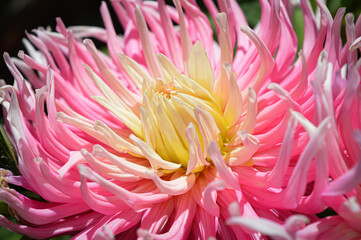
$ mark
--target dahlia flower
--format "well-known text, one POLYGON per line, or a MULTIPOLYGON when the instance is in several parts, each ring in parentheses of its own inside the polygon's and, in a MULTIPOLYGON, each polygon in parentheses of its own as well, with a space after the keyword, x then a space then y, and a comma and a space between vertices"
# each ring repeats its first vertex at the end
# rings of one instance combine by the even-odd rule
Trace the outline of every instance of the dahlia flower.
POLYGON ((73 235, 73 239, 265 239, 327 239, 361 239, 361 162, 360 158, 361 134, 357 129, 361 128, 360 62, 357 53, 361 46, 361 17, 354 23, 353 14, 346 14, 346 44, 341 41, 341 23, 346 9, 339 9, 334 19, 322 0, 317 1, 319 14, 314 13, 309 1, 300 1, 304 19, 305 36, 301 50, 297 53, 298 40, 291 22, 294 5, 288 1, 260 1, 262 11, 261 20, 253 30, 249 27, 242 11, 235 0, 219 1, 217 5, 209 0, 203 0, 216 27, 217 40, 213 39, 213 31, 207 16, 201 11, 194 0, 174 0, 174 6, 167 6, 164 1, 117 0, 110 2, 125 32, 122 36, 116 35, 107 5, 103 2, 100 9, 105 28, 79 26, 66 28, 61 19, 57 19, 56 32, 42 28, 35 29, 24 41, 27 53, 20 51, 16 59, 4 53, 4 59, 15 80, 14 86, 2 84, 1 98, 7 130, 16 150, 20 177, 3 168, 1 172, 0 200, 8 204, 16 223, 0 215, 0 225, 13 231, 39 240, 61 235, 73 235), (40 195, 43 201, 34 200, 16 191, 14 185, 22 187, 40 195), (91 38, 106 42, 109 55, 98 50, 91 38), (338 214, 319 219, 316 214, 331 208, 338 214))

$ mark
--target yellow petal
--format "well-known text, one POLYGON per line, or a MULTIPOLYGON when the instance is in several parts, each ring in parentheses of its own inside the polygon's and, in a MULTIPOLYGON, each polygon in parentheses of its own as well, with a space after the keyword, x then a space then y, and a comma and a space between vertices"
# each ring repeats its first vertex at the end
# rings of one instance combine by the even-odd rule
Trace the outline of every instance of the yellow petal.
MULTIPOLYGON (((221 64, 225 62, 232 64, 233 60, 233 50, 231 46, 231 42, 230 38, 226 13, 218 13, 216 17, 216 21, 219 28, 219 41, 221 49, 221 64)), ((225 70, 222 67, 220 76, 215 83, 214 92, 219 103, 223 111, 225 108, 228 100, 229 94, 227 80, 227 75, 225 70)))
POLYGON ((93 99, 113 113, 116 116, 129 128, 139 137, 143 137, 143 135, 141 129, 141 123, 139 117, 131 112, 128 111, 120 108, 116 106, 110 102, 105 98, 97 96, 92 96, 93 99))
POLYGON ((241 116, 243 108, 243 103, 241 93, 238 86, 233 72, 232 67, 229 63, 226 62, 222 64, 222 65, 227 74, 229 90, 230 96, 229 95, 229 100, 226 106, 224 113, 225 122, 229 125, 227 126, 232 126, 238 121, 241 116))
POLYGON ((188 73, 189 77, 197 82, 202 86, 209 91, 212 91, 214 82, 214 79, 213 70, 210 63, 209 59, 202 45, 198 40, 194 45, 191 51, 188 63, 188 73))
POLYGON ((156 169, 159 167, 170 170, 178 169, 181 165, 180 164, 172 163, 173 162, 163 160, 152 148, 140 139, 133 135, 131 135, 130 138, 134 143, 142 152, 144 156, 148 159, 153 168, 156 169))

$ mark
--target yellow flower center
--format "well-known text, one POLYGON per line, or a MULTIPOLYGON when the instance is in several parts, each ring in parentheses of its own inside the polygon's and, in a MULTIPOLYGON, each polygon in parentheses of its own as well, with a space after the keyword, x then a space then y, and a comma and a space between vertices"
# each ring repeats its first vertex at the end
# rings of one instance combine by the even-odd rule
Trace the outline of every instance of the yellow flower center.
MULTIPOLYGON (((218 141, 222 146, 222 140, 227 130, 219 107, 215 102, 210 93, 207 98, 201 96, 190 86, 196 83, 182 74, 177 77, 173 76, 173 81, 168 83, 158 83, 150 89, 143 90, 143 103, 141 107, 140 114, 142 125, 142 131, 144 135, 142 139, 158 153, 162 159, 175 163, 179 163, 186 168, 188 163, 189 158, 190 144, 199 144, 200 148, 198 151, 204 152, 210 140, 218 141), (187 132, 194 131, 188 134, 191 139, 187 139, 187 135, 186 131, 189 126, 194 126, 187 132)), ((207 157, 204 153, 203 158, 207 157)))
POLYGON ((171 97, 171 95, 176 95, 178 91, 178 89, 174 86, 173 82, 168 83, 170 84, 162 84, 162 85, 158 91, 158 93, 168 98, 169 100, 171 97))
MULTIPOLYGON (((218 151, 229 166, 236 165, 252 164, 251 156, 259 146, 258 141, 248 133, 252 130, 256 112, 255 95, 253 89, 248 93, 247 114, 243 116, 243 102, 241 93, 235 79, 235 75, 230 64, 225 61, 217 79, 214 79, 214 73, 207 55, 200 42, 196 42, 190 53, 188 63, 185 70, 186 74, 180 73, 167 57, 161 54, 157 54, 157 61, 162 72, 152 77, 136 62, 124 55, 119 55, 122 64, 136 85, 141 89, 143 98, 138 97, 125 88, 119 85, 113 85, 120 90, 117 94, 98 76, 86 65, 86 70, 104 96, 96 96, 92 98, 109 110, 117 117, 133 132, 129 136, 125 130, 120 131, 111 128, 100 121, 95 121, 94 126, 89 125, 88 121, 62 113, 57 114, 57 120, 75 125, 119 152, 127 152, 134 156, 144 158, 149 164, 142 162, 141 166, 147 168, 151 167, 154 172, 169 173, 177 171, 183 171, 187 174, 201 172, 205 167, 213 164, 209 151, 218 151)), ((131 163, 125 163, 128 167, 123 168, 127 172, 131 168, 137 171, 131 163)), ((99 155, 101 150, 98 146, 95 152, 99 155)), ((144 172, 138 172, 143 176, 144 172)))
POLYGON ((220 104, 212 90, 214 82, 213 70, 210 65, 208 58, 201 44, 197 41, 192 50, 188 66, 188 76, 179 73, 169 60, 164 55, 157 55, 164 71, 164 78, 160 78, 152 82, 143 83, 143 102, 140 108, 141 132, 143 133, 139 137, 157 153, 163 160, 174 163, 181 164, 183 168, 189 170, 190 167, 192 172, 199 172, 211 161, 207 152, 207 147, 211 141, 215 141, 218 145, 222 153, 225 154, 227 150, 223 151, 225 141, 229 142, 229 130, 235 126, 231 126, 235 121, 230 121, 225 118, 224 113, 220 104), (191 159, 194 166, 188 166, 191 159))

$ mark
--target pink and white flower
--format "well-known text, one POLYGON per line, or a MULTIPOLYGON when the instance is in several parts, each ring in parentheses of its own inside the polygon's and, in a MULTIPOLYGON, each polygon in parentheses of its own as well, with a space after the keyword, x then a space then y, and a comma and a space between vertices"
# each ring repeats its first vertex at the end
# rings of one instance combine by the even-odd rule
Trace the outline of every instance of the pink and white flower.
POLYGON ((261 1, 262 15, 258 25, 252 30, 235 0, 219 1, 217 6, 210 0, 203 1, 217 27, 218 42, 213 39, 213 32, 207 17, 193 0, 186 1, 174 0, 174 6, 167 6, 164 1, 117 0, 111 3, 124 30, 124 36, 116 35, 106 3, 102 3, 100 12, 106 29, 80 26, 66 28, 61 20, 57 19, 56 33, 39 27, 25 41, 26 52, 20 51, 17 58, 12 59, 5 52, 4 59, 16 81, 14 86, 2 85, 2 99, 7 127, 17 151, 21 176, 15 176, 7 170, 1 170, 0 200, 8 204, 17 220, 14 224, 1 215, 0 224, 12 231, 38 239, 67 234, 75 235, 72 239, 199 239, 265 239, 270 236, 276 239, 305 239, 341 236, 356 239, 361 237, 361 217, 360 160, 361 134, 353 129, 360 129, 360 63, 356 54, 361 45, 361 17, 354 23, 353 15, 346 15, 346 45, 342 45, 340 28, 345 10, 340 8, 333 20, 323 1, 317 1, 321 19, 316 18, 308 1, 301 1, 306 33, 301 52, 297 53, 297 38, 291 23, 292 6, 286 1, 261 1), (39 194, 46 202, 34 201, 10 188, 8 184, 18 185, 39 194), (106 42, 110 56, 98 50, 90 37, 106 42), (330 207, 339 214, 320 219, 315 215, 330 207))

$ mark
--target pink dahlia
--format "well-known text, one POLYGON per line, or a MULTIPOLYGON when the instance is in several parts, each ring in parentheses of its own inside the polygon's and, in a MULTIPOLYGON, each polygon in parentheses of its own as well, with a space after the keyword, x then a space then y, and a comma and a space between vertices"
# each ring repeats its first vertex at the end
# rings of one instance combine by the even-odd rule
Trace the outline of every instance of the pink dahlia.
POLYGON ((218 41, 213 40, 213 32, 207 17, 199 8, 194 0, 174 0, 174 6, 166 6, 164 1, 118 0, 111 3, 124 30, 124 36, 116 35, 106 3, 101 4, 101 13, 106 29, 91 27, 67 27, 57 18, 57 33, 39 27, 25 41, 26 52, 20 51, 17 59, 12 59, 5 52, 4 59, 16 81, 14 86, 2 85, 2 97, 7 129, 17 152, 21 176, 15 176, 9 171, 1 170, 0 200, 8 204, 17 223, 0 216, 0 224, 12 231, 38 239, 67 234, 75 235, 72 239, 265 239, 269 236, 275 239, 305 239, 333 237, 361 238, 361 215, 360 160, 361 134, 353 129, 361 129, 360 62, 356 54, 361 45, 361 18, 354 24, 353 15, 346 15, 346 45, 342 44, 340 28, 345 10, 340 8, 333 20, 323 1, 317 1, 320 15, 316 18, 309 1, 300 1, 305 23, 305 37, 302 49, 297 56, 297 38, 290 20, 294 6, 287 1, 261 1, 262 15, 259 24, 252 31, 235 0, 219 1, 217 6, 210 0, 203 1, 217 27, 218 41), (33 200, 13 190, 14 184, 39 194, 45 201, 33 200), (90 37, 107 43, 109 56, 98 50, 90 37), (315 215, 331 207, 338 215, 320 219, 315 215))

